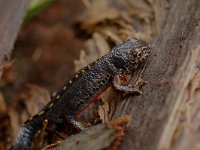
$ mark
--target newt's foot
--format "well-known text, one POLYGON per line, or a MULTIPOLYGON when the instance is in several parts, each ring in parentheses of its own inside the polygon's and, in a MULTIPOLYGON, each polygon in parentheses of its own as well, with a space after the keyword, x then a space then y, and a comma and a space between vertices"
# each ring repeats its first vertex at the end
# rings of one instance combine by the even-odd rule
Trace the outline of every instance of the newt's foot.
POLYGON ((142 94, 142 91, 139 89, 146 84, 147 84, 147 81, 142 80, 144 79, 139 78, 134 84, 130 83, 127 84, 128 80, 127 76, 125 75, 121 76, 115 76, 113 80, 113 85, 115 89, 124 93, 129 94, 142 94))
POLYGON ((81 122, 77 121, 74 119, 70 119, 69 122, 70 123, 74 126, 73 127, 81 131, 88 129, 87 128, 87 126, 83 125, 81 122))

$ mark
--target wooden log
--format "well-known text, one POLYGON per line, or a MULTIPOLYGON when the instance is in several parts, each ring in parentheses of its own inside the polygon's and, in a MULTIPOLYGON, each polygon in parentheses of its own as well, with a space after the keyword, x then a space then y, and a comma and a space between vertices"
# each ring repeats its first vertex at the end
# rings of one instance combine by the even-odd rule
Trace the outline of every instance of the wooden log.
MULTIPOLYGON (((199 140, 193 140, 188 137, 187 139, 188 134, 181 134, 186 137, 183 139, 191 141, 186 144, 181 140, 182 144, 178 144, 181 138, 176 138, 176 133, 179 128, 181 121, 181 108, 188 100, 188 92, 194 77, 198 84, 200 79, 198 78, 200 57, 200 27, 199 23, 200 19, 200 0, 175 0, 170 2, 170 9, 166 20, 161 31, 161 33, 158 38, 152 41, 152 53, 148 61, 148 65, 144 71, 143 78, 148 81, 148 84, 143 88, 144 94, 138 97, 132 97, 123 102, 126 106, 126 110, 120 109, 118 111, 118 115, 121 110, 121 114, 128 113, 132 115, 132 123, 128 128, 124 139, 119 149, 151 150, 160 149, 158 150, 175 149, 192 149, 198 145, 199 140)), ((200 133, 196 128, 195 132, 191 132, 193 137, 197 137, 200 133)), ((200 123, 196 121, 195 124, 191 124, 191 129, 196 126, 200 127, 200 123)), ((198 115, 199 117, 200 112, 196 111, 196 120, 198 115)), ((197 104, 198 100, 193 102, 197 104)))

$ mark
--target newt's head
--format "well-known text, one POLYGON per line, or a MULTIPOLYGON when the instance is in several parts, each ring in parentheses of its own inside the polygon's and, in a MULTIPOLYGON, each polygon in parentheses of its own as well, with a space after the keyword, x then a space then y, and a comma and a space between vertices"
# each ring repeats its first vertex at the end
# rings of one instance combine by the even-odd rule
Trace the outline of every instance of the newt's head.
POLYGON ((128 42, 130 45, 127 50, 126 54, 128 59, 125 61, 127 61, 125 65, 122 68, 122 72, 127 71, 129 71, 133 69, 138 67, 138 64, 141 64, 139 63, 145 61, 150 54, 151 49, 150 48, 148 44, 146 42, 137 40, 135 39, 130 39, 128 42))
POLYGON ((114 72, 118 72, 119 74, 137 67, 139 63, 145 60, 146 60, 150 53, 150 48, 148 44, 146 42, 137 40, 135 39, 130 39, 115 47, 114 47, 109 55, 109 63, 113 65, 111 65, 111 70, 114 70, 114 72))
POLYGON ((146 60, 149 55, 151 50, 149 46, 146 42, 137 40, 135 39, 130 39, 131 43, 132 43, 131 56, 132 61, 140 62, 146 60))

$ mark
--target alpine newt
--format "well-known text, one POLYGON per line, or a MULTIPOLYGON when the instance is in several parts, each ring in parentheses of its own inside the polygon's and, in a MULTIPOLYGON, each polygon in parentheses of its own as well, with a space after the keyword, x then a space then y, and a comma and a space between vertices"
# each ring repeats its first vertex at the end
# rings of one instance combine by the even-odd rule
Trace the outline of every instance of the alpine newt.
POLYGON ((64 120, 66 120, 78 129, 82 130, 86 129, 76 120, 76 116, 85 109, 97 99, 99 95, 105 91, 108 87, 112 85, 115 89, 127 93, 137 93, 142 94, 138 87, 140 85, 123 85, 119 83, 120 76, 122 76, 128 71, 133 70, 142 62, 147 59, 147 58, 150 53, 150 48, 147 43, 134 39, 130 39, 116 46, 108 53, 92 63, 88 65, 74 74, 51 99, 49 103, 37 114, 26 121, 19 131, 16 143, 11 149, 16 150, 26 150, 31 149, 32 140, 37 131, 42 128, 42 124, 44 120, 48 120, 49 123, 55 124, 64 120))

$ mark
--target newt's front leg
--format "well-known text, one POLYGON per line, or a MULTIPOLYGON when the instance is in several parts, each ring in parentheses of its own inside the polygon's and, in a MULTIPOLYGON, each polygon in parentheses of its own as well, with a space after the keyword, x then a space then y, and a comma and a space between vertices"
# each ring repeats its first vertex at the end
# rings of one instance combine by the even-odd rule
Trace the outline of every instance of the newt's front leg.
POLYGON ((147 83, 147 81, 145 81, 140 78, 138 78, 138 79, 134 84, 128 83, 128 79, 127 75, 117 75, 113 77, 113 85, 115 89, 124 93, 129 94, 142 94, 142 90, 141 92, 140 87, 141 87, 147 83))

